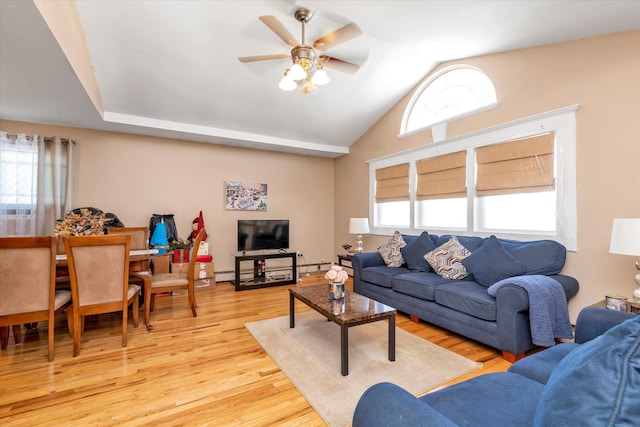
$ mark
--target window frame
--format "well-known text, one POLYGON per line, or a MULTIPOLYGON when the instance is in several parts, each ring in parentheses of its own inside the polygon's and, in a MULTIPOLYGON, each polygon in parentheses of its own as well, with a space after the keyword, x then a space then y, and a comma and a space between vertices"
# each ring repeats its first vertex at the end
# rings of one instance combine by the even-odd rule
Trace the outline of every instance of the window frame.
POLYGON ((425 145, 368 161, 370 190, 369 205, 371 234, 392 235, 396 229, 407 234, 418 234, 426 229, 415 226, 416 183, 417 179, 415 162, 420 160, 460 151, 467 150, 467 221, 466 229, 432 229, 426 230, 438 234, 463 233, 467 235, 485 237, 492 234, 511 239, 527 241, 542 239, 550 239, 560 242, 570 251, 577 251, 576 157, 576 113, 580 106, 574 105, 538 114, 476 131, 438 142, 425 145), (555 234, 516 232, 505 230, 476 231, 474 222, 475 218, 475 149, 482 146, 496 144, 540 134, 546 132, 554 132, 556 139, 555 153, 556 171, 556 204, 557 214, 555 234), (409 218, 409 227, 381 227, 376 224, 375 187, 375 169, 409 162, 410 207, 409 218))
POLYGON ((499 104, 497 100, 497 95, 493 83, 483 71, 476 67, 464 64, 458 64, 440 70, 431 76, 421 84, 419 88, 415 91, 404 112, 401 122, 398 138, 404 138, 435 128, 445 125, 449 122, 457 120, 477 114, 481 112, 496 108, 499 104), (474 109, 465 111, 459 114, 451 116, 441 120, 407 131, 407 126, 414 108, 422 95, 431 84, 448 73, 460 69, 470 69, 478 72, 486 76, 491 83, 496 101, 486 104, 474 109))

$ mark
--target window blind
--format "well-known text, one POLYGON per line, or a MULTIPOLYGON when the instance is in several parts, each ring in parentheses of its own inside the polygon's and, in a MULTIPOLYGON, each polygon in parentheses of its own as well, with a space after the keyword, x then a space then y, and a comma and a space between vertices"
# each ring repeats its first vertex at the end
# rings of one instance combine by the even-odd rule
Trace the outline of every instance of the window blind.
POLYGON ((418 176, 416 195, 417 200, 437 199, 466 197, 466 151, 462 151, 416 162, 416 168, 418 176))
POLYGON ((376 189, 375 198, 377 203, 381 203, 397 201, 404 201, 409 200, 409 164, 405 163, 385 168, 380 168, 375 171, 376 183, 376 189))
POLYGON ((555 189, 554 166, 554 147, 555 133, 549 133, 542 135, 504 143, 487 146, 476 149, 477 174, 476 183, 476 196, 482 196, 534 192, 551 191, 555 189))

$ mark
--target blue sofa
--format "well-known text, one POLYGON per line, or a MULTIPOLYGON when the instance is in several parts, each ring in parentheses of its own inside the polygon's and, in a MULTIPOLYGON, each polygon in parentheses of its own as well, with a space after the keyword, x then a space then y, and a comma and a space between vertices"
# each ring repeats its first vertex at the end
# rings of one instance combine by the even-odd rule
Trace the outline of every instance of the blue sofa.
POLYGON ((469 267, 473 266, 473 274, 461 280, 445 279, 432 271, 423 256, 428 251, 440 246, 449 240, 449 235, 439 236, 425 232, 418 236, 402 236, 406 245, 401 250, 405 263, 399 267, 388 267, 379 252, 371 252, 355 255, 352 259, 354 274, 354 291, 388 305, 410 315, 414 321, 420 319, 501 350, 505 359, 511 362, 521 359, 526 351, 538 347, 532 342, 529 318, 529 304, 528 293, 522 287, 509 284, 500 288, 494 297, 487 292, 488 287, 499 279, 515 275, 546 275, 560 283, 568 301, 578 292, 578 281, 572 277, 560 274, 566 260, 566 248, 555 241, 546 240, 523 242, 505 239, 457 236, 458 241, 474 256, 469 256, 469 267))
POLYGON ((379 383, 369 388, 361 397, 356 407, 352 427, 410 426, 415 427, 472 426, 476 427, 517 426, 638 426, 640 422, 640 316, 598 308, 589 307, 582 310, 578 318, 576 328, 576 344, 561 344, 531 355, 512 365, 508 372, 485 374, 418 398, 392 383, 379 383))

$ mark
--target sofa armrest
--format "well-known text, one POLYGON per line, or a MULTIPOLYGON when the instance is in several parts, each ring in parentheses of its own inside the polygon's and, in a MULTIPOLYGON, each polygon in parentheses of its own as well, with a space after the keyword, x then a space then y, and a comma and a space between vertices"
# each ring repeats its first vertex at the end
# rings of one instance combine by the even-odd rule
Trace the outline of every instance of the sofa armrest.
POLYGON ((416 427, 424 426, 437 427, 451 427, 457 425, 437 411, 399 386, 389 383, 380 383, 370 387, 361 397, 356 407, 353 419, 352 427, 386 427, 390 426, 399 427, 407 426, 416 427))
POLYGON ((574 297, 578 293, 579 287, 578 281, 574 278, 566 275, 559 274, 557 275, 548 276, 554 279, 560 283, 567 297, 567 301, 574 297))
POLYGON ((367 267, 376 266, 384 266, 386 265, 381 255, 377 252, 367 252, 365 253, 357 254, 353 256, 351 260, 353 269, 354 285, 354 292, 361 293, 361 274, 363 269, 367 267))
POLYGON ((380 253, 376 252, 364 252, 366 253, 357 254, 352 257, 352 265, 354 269, 362 269, 367 267, 376 266, 384 266, 386 265, 380 253))
POLYGON ((496 323, 500 349, 514 355, 519 355, 532 348, 530 333, 528 310, 529 307, 528 294, 523 288, 512 284, 507 284, 498 289, 496 296, 496 323))
MULTIPOLYGON (((500 337, 500 346, 501 350, 506 351, 515 355, 519 355, 533 348, 531 342, 528 310, 529 304, 528 294, 525 289, 514 284, 507 284, 498 289, 496 296, 498 337, 500 337)), ((550 277, 559 282, 563 289, 566 295, 568 300, 576 294, 579 286, 577 280, 572 277, 564 275, 551 275, 550 277)))
POLYGON ((575 337, 575 343, 582 344, 603 334, 610 329, 626 320, 635 316, 634 314, 630 313, 595 307, 585 307, 579 314, 576 322, 575 337))

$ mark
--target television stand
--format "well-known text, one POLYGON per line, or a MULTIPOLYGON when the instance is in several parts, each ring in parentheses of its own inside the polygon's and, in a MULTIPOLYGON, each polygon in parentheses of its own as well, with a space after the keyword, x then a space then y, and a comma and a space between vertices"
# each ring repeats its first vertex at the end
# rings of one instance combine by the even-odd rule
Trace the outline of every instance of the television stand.
POLYGON ((235 262, 235 279, 233 282, 236 291, 284 285, 293 284, 297 283, 297 253, 293 251, 274 250, 276 251, 260 251, 252 253, 244 251, 234 254, 235 262), (291 259, 291 266, 282 267, 280 270, 285 270, 287 274, 273 274, 270 276, 266 268, 266 259, 286 259, 291 259), (252 262, 252 269, 253 273, 250 278, 241 278, 241 264, 247 262, 252 262), (291 272, 289 277, 288 271, 291 272))

